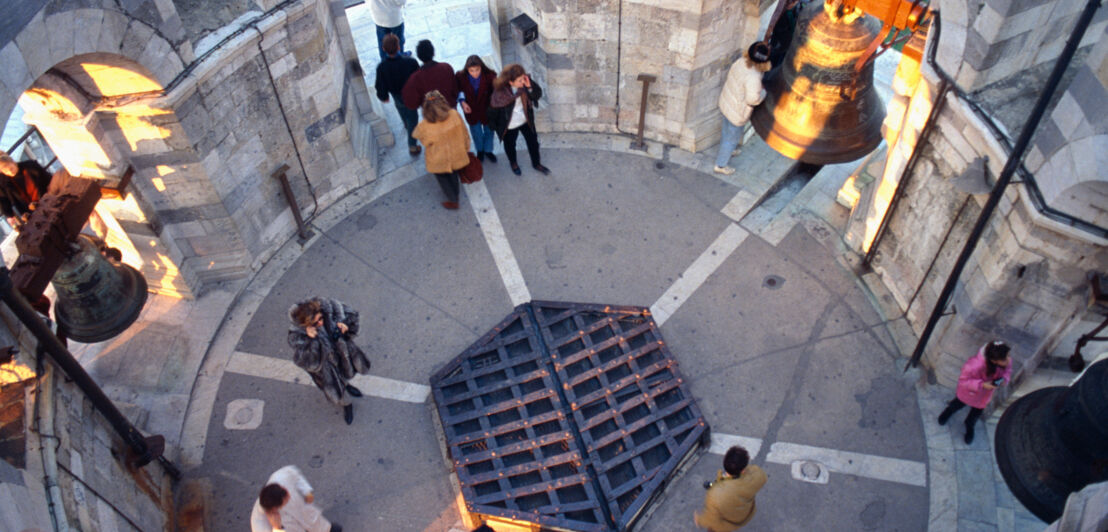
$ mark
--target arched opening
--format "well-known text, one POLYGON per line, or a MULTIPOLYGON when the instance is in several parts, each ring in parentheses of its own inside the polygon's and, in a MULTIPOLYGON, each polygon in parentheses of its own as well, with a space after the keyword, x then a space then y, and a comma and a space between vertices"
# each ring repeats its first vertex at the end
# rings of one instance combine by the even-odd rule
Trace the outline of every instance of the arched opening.
MULTIPOLYGON (((498 70, 502 66, 498 42, 492 37, 499 32, 492 25, 488 0, 459 0, 448 2, 429 0, 411 0, 402 9, 403 25, 403 50, 416 60, 415 47, 420 40, 429 39, 435 47, 435 61, 448 63, 456 71, 462 70, 468 56, 478 54, 491 69, 498 70)), ((371 94, 375 94, 376 69, 382 60, 379 50, 376 25, 368 3, 358 0, 346 0, 346 10, 359 60, 371 94)), ((405 127, 395 107, 396 102, 390 97, 388 102, 382 102, 373 96, 374 112, 387 121, 394 143, 380 138, 379 143, 386 151, 383 167, 385 171, 410 161, 405 127)))
POLYGON ((8 138, 32 127, 37 133, 15 147, 13 155, 17 160, 33 158, 46 167, 55 156, 58 163, 50 170, 63 168, 72 175, 100 181, 103 196, 89 222, 89 228, 109 244, 122 252, 124 262, 141 271, 148 281, 151 292, 189 296, 193 292, 181 274, 173 249, 164 242, 156 213, 170 182, 205 177, 201 165, 191 165, 189 143, 173 109, 158 105, 164 89, 150 72, 137 62, 118 55, 93 52, 72 57, 56 64, 35 80, 18 98, 20 121, 8 120, 8 138), (33 145, 34 138, 42 138, 43 146, 33 145))

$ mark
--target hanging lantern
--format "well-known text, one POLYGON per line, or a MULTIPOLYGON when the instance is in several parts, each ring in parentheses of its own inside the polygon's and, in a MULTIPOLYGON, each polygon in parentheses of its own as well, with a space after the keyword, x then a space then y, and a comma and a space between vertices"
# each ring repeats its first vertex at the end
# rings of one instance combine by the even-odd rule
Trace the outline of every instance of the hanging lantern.
POLYGON ((145 278, 131 266, 119 262, 116 256, 105 257, 101 250, 100 242, 86 234, 80 234, 73 245, 79 247, 78 251, 66 258, 51 280, 57 294, 55 314, 59 327, 68 338, 85 343, 99 342, 118 335, 136 320, 147 298, 147 284, 145 278))
POLYGON ((884 119, 884 108, 873 86, 873 61, 868 61, 857 71, 855 65, 878 35, 876 21, 866 18, 860 9, 847 9, 836 3, 826 2, 823 9, 810 19, 800 22, 783 64, 767 73, 763 82, 767 94, 765 100, 753 111, 751 121, 756 132, 774 149, 787 157, 814 164, 833 164, 856 160, 874 150, 881 141, 881 125, 884 119))

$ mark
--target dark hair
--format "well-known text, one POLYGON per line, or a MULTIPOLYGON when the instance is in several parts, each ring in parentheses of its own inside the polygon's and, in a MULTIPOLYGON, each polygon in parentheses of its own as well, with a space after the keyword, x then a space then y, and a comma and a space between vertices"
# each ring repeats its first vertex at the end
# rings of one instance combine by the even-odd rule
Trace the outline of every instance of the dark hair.
POLYGON ((766 43, 758 41, 752 44, 747 51, 747 56, 753 63, 764 63, 769 61, 770 52, 770 48, 766 43))
POLYGON ((1003 360, 1008 357, 1010 351, 1010 347, 1002 341, 993 341, 986 345, 984 352, 984 356, 986 363, 986 371, 988 375, 994 374, 999 367, 995 362, 1003 360))
POLYGON ((724 457, 723 464, 724 470, 730 475, 734 477, 740 476, 742 470, 746 468, 749 463, 750 458, 747 450, 740 446, 732 446, 727 451, 724 457))
POLYGON ((432 62, 435 52, 433 44, 428 39, 423 39, 418 42, 416 49, 416 56, 424 63, 432 62))
POLYGON ((495 532, 495 530, 490 527, 490 526, 486 524, 482 524, 482 525, 472 531, 473 532, 495 532))
POLYGON ((478 55, 470 55, 466 60, 465 64, 464 69, 467 69, 473 66, 480 66, 483 72, 488 68, 483 61, 478 55))
POLYGON ((522 66, 518 64, 510 64, 505 66, 501 72, 494 81, 494 89, 499 89, 507 86, 509 82, 514 80, 526 74, 526 72, 522 66))
POLYGON ((441 122, 447 118, 451 109, 444 96, 437 90, 431 90, 424 97, 424 101, 422 105, 423 115, 424 119, 432 123, 436 123, 441 122))
POLYGON ((314 321, 315 315, 321 311, 321 303, 317 300, 314 299, 297 304, 290 314, 291 318, 295 324, 302 327, 306 327, 314 325, 314 321))
POLYGON ((267 511, 271 511, 282 506, 288 493, 283 487, 277 484, 268 484, 261 489, 259 496, 259 503, 262 508, 267 511))
POLYGON ((399 38, 394 33, 389 33, 384 36, 381 44, 382 50, 389 56, 395 55, 399 50, 399 38))

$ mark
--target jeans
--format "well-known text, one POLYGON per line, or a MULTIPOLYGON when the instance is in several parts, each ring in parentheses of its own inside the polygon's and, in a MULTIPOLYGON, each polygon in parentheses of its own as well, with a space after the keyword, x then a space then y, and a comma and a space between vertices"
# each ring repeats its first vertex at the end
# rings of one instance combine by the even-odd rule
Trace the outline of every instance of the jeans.
POLYGON ((408 135, 408 146, 412 147, 417 145, 417 141, 411 136, 414 129, 417 126, 419 119, 417 110, 410 109, 401 102, 401 98, 396 97, 396 95, 392 95, 392 99, 397 109, 399 115, 403 123, 408 135))
POLYGON ((738 145, 742 138, 744 126, 732 124, 726 117, 722 117, 721 138, 719 146, 719 150, 716 158, 715 165, 719 167, 724 167, 728 165, 734 150, 738 145))
POLYGON ((404 45, 405 41, 404 34, 404 25, 402 22, 400 25, 392 28, 388 28, 380 26, 376 26, 376 31, 377 41, 380 57, 382 62, 386 59, 387 55, 383 50, 382 46, 382 42, 385 35, 391 33, 397 35, 399 42, 399 47, 398 54, 402 54, 404 51, 404 45))
POLYGON ((527 147, 530 159, 533 167, 540 165, 539 145, 536 132, 531 122, 527 122, 517 128, 508 130, 504 135, 503 141, 506 154, 510 164, 514 167, 518 167, 516 147, 516 141, 520 133, 523 134, 527 147))
POLYGON ((469 128, 473 142, 475 153, 491 153, 493 148, 493 141, 494 135, 492 131, 486 124, 480 124, 473 125, 469 125, 469 128))
POLYGON ((460 180, 457 172, 451 172, 449 173, 438 173, 434 174, 443 192, 447 196, 447 201, 457 203, 459 198, 460 186, 460 180))

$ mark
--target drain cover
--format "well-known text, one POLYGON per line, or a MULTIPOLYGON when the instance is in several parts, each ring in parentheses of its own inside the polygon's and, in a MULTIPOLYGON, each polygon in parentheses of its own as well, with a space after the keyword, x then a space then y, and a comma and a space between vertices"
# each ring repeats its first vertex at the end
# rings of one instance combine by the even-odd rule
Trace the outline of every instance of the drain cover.
POLYGON ((779 276, 775 275, 768 275, 763 280, 763 287, 771 289, 777 289, 784 285, 785 279, 779 276))
POLYGON ((561 530, 598 531, 627 531, 657 497, 681 463, 709 445, 709 429, 687 389, 674 360, 647 308, 536 301, 518 306, 515 311, 432 377, 431 385, 451 461, 458 477, 466 508, 476 519, 524 521, 561 530))
POLYGON ((810 483, 827 484, 829 480, 829 473, 827 468, 821 463, 811 460, 798 460, 791 463, 791 476, 795 479, 810 483))

